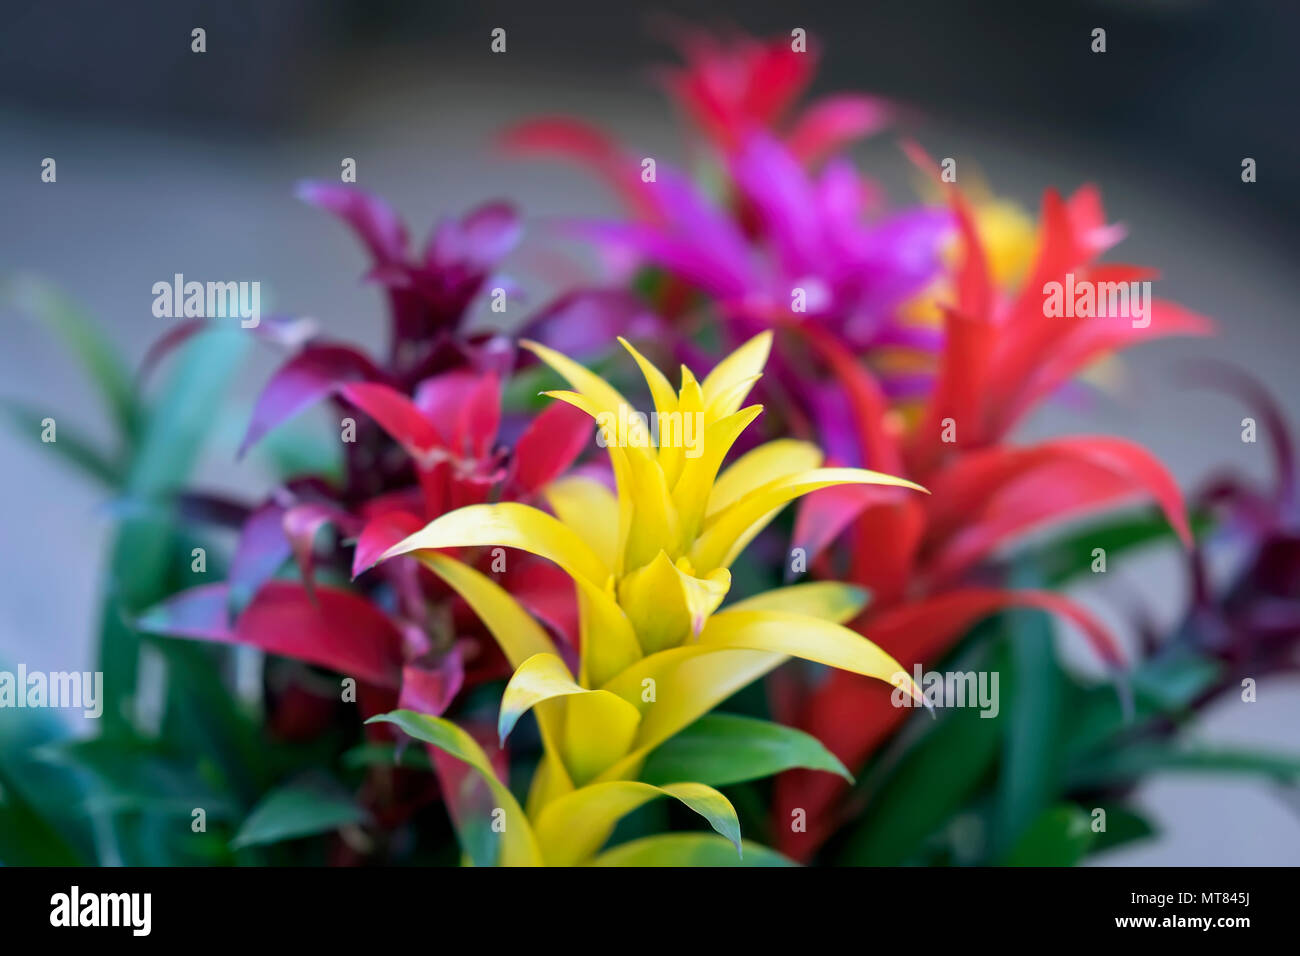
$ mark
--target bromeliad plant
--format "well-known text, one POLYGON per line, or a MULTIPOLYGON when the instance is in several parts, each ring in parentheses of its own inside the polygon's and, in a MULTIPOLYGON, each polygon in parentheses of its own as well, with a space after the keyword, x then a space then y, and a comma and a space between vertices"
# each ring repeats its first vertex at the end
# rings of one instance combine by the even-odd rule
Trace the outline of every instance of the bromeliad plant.
MULTIPOLYGON (((308 336, 267 383, 254 408, 241 453, 308 406, 329 400, 342 416, 345 462, 341 481, 322 474, 293 475, 257 506, 210 499, 208 510, 230 515, 241 530, 226 581, 187 589, 135 621, 143 632, 249 647, 338 673, 356 683, 354 699, 364 717, 400 706, 442 715, 463 692, 508 674, 504 661, 452 593, 434 577, 396 566, 378 567, 354 581, 385 549, 445 511, 487 500, 532 501, 584 451, 591 432, 584 414, 559 404, 534 417, 503 411, 503 383, 516 361, 512 340, 499 333, 468 334, 464 326, 472 305, 501 279, 496 269, 520 237, 521 224, 513 208, 498 202, 436 226, 420 256, 409 254, 406 228, 387 203, 350 187, 310 183, 299 187, 300 197, 337 215, 353 228, 375 261, 368 277, 385 288, 389 306, 390 347, 384 360, 375 360, 351 345, 308 336), (328 528, 334 529, 329 548, 318 547, 328 528), (281 574, 292 559, 297 575, 281 574)), ((625 326, 624 296, 597 291, 564 296, 526 325, 532 333, 572 343, 612 322, 625 326)), ((572 640, 574 612, 558 571, 539 560, 513 562, 504 583, 556 633, 572 640)), ((329 737, 337 732, 337 708, 318 691, 310 693, 310 673, 291 676, 272 710, 271 725, 277 733, 297 738, 329 737)), ((390 768, 376 767, 361 796, 387 832, 437 795, 425 775, 398 777, 409 793, 389 779, 390 768)), ((179 327, 150 354, 148 365, 198 331, 194 324, 179 327)), ((385 728, 368 729, 372 745, 394 736, 385 728)))
MULTIPOLYGON (((1195 606, 1170 640, 1147 634, 1132 655, 1081 606, 1057 592, 1102 541, 1113 557, 1134 542, 1192 533, 1176 483, 1145 448, 1098 435, 1013 444, 1014 427, 1040 403, 1067 393, 1088 364, 1157 335, 1204 333, 1209 323, 1171 303, 1155 302, 1148 325, 1046 316, 1040 289, 1069 275, 1096 283, 1146 281, 1149 270, 1101 261, 1123 232, 1106 222, 1097 191, 1045 195, 1038 240, 1028 219, 939 184, 948 199, 886 214, 881 191, 842 154, 893 112, 873 97, 837 93, 795 112, 816 60, 784 39, 725 43, 690 34, 664 83, 700 135, 710 175, 692 177, 663 163, 646 181, 642 158, 577 120, 547 119, 516 126, 505 139, 515 152, 563 154, 615 187, 631 219, 569 224, 604 253, 630 287, 571 291, 513 330, 469 331, 474 303, 516 291, 499 269, 522 235, 514 209, 494 202, 439 224, 419 248, 390 206, 352 187, 305 183, 298 194, 354 229, 388 305, 389 341, 379 356, 319 336, 301 321, 266 320, 254 335, 292 351, 259 396, 241 449, 275 447, 280 426, 309 406, 327 402, 355 428, 339 474, 285 464, 270 495, 252 504, 180 489, 241 334, 196 337, 166 398, 148 404, 93 329, 38 295, 40 310, 78 348, 118 418, 120 451, 107 453, 60 425, 59 446, 112 489, 123 520, 103 615, 102 656, 109 696, 99 739, 62 741, 52 728, 23 728, 23 746, 44 741, 40 759, 0 739, 0 860, 127 863, 404 862, 732 865, 814 859, 855 863, 1065 863, 1148 831, 1125 798, 1148 767, 1243 770, 1294 780, 1298 764, 1277 754, 1177 750, 1172 743, 1200 707, 1248 677, 1296 668, 1295 466, 1280 423, 1273 429, 1280 481, 1270 496, 1233 477, 1194 499, 1201 520, 1244 532, 1252 558, 1225 590, 1209 583, 1204 557, 1221 539, 1204 535, 1193 552, 1195 606), (958 709, 897 733, 923 693, 908 676, 913 666, 976 660, 1003 673, 1005 695, 997 721, 958 709), (1015 606, 1045 610, 1078 624, 1125 694, 1059 666, 1045 616, 996 616, 1015 606), (619 341, 649 387, 655 428, 589 363, 619 341), (1157 511, 1024 548, 1028 533, 1140 498, 1155 500, 1157 511), (134 716, 142 646, 164 658, 166 704, 156 731, 134 716), (663 830, 647 805, 666 796, 706 819, 716 833, 663 830), (253 696, 231 691, 232 644, 268 652, 253 696), (239 532, 229 570, 194 521, 223 523, 239 532), (568 381, 535 416, 518 398, 540 375, 568 381), (678 387, 625 339, 682 360, 678 387), (207 583, 195 588, 188 557, 196 541, 212 548, 207 583), (192 840, 186 816, 197 805, 210 810, 213 831, 192 840), (595 424, 609 466, 582 462, 595 424), (1112 834, 1093 837, 1090 808, 1111 813, 1112 834), (356 680, 356 700, 339 701, 339 677, 356 680), (740 842, 740 821, 765 844, 740 842)), ((146 356, 146 369, 207 326, 181 323, 146 356)), ((1217 371, 1270 422, 1281 418, 1252 384, 1217 371)), ((24 429, 40 416, 15 404, 12 415, 24 429)))
MULTIPOLYGON (((297 188, 300 198, 337 216, 353 230, 373 260, 366 278, 383 288, 389 308, 389 345, 384 359, 373 358, 352 345, 308 335, 268 381, 257 401, 241 447, 243 454, 292 417, 321 402, 332 402, 345 421, 343 480, 320 474, 294 475, 254 507, 222 502, 240 520, 240 535, 227 582, 185 593, 141 622, 155 632, 246 644, 352 675, 384 701, 395 690, 403 703, 441 714, 464 685, 494 677, 501 660, 458 633, 435 588, 427 594, 415 578, 380 570, 347 589, 314 583, 320 570, 347 580, 394 542, 445 511, 489 498, 529 500, 570 465, 585 445, 585 418, 574 410, 557 406, 533 419, 502 413, 502 388, 516 361, 514 342, 498 331, 470 333, 466 326, 475 302, 513 286, 498 270, 521 236, 522 220, 508 203, 489 203, 435 226, 419 254, 411 251, 407 227, 384 200, 352 187, 308 181, 297 188), (316 540, 328 526, 355 545, 350 556, 340 547, 318 557, 316 540), (300 582, 275 578, 291 556, 300 568, 300 582)), ((530 334, 572 344, 633 322, 626 297, 604 290, 581 290, 559 298, 524 324, 530 334)), ((537 598, 529 606, 563 632, 573 614, 551 594, 556 576, 537 563, 516 565, 511 582, 517 593, 537 598)), ((194 322, 175 329, 150 355, 149 364, 202 327, 194 322)))
MULTIPOLYGON (((1126 281, 1149 274, 1138 267, 1096 261, 1118 235, 1106 222, 1096 191, 1084 188, 1068 200, 1048 191, 1035 265, 1020 290, 997 289, 976 222, 960 193, 952 197, 963 240, 933 391, 920 409, 891 410, 879 386, 837 341, 813 328, 796 330, 834 371, 854 409, 860 455, 872 464, 909 475, 936 492, 922 502, 879 494, 824 492, 809 499, 799 516, 794 536, 814 560, 837 539, 843 540, 841 571, 848 580, 870 589, 876 600, 856 626, 910 665, 930 665, 983 618, 1006 607, 1036 607, 1064 616, 1081 628, 1104 663, 1117 672, 1126 666, 1116 639, 1082 607, 1050 591, 1004 587, 988 558, 1043 527, 1128 504, 1142 495, 1154 500, 1186 546, 1192 542, 1181 493, 1172 477, 1149 451, 1132 442, 1104 436, 1066 437, 1025 446, 1010 445, 1008 435, 1034 406, 1063 387, 1087 363, 1158 336, 1205 334, 1208 321, 1170 302, 1154 300, 1149 323, 1141 328, 1124 316, 1070 321, 1043 315, 1041 291, 1045 283, 1076 273, 1082 282, 1126 281)), ((824 738, 848 767, 859 769, 901 723, 906 714, 863 686, 836 673, 822 685, 786 694, 789 720, 824 738)), ((806 834, 786 834, 785 850, 807 857, 836 825, 835 805, 845 788, 793 773, 779 783, 778 804, 808 808, 814 823, 806 834)))
POLYGON ((814 445, 780 440, 754 449, 719 471, 741 432, 762 412, 761 406, 740 407, 766 362, 772 339, 767 333, 747 342, 700 382, 684 366, 679 390, 625 340, 654 398, 660 444, 629 438, 614 423, 627 421, 632 406, 607 382, 566 357, 534 342, 524 345, 567 380, 573 390, 547 393, 587 413, 600 427, 612 468, 616 491, 586 477, 554 483, 546 493, 553 514, 520 503, 475 504, 444 515, 387 551, 385 559, 412 556, 460 593, 488 627, 515 669, 502 698, 498 728, 503 740, 526 711, 535 713, 544 750, 522 809, 480 751, 453 723, 404 711, 384 718, 462 760, 479 773, 506 816, 497 861, 508 864, 571 864, 592 860, 620 818, 656 796, 673 796, 706 818, 720 834, 738 840, 736 815, 728 800, 705 782, 673 780, 657 787, 639 778, 651 753, 739 689, 793 656, 917 690, 891 657, 841 624, 859 612, 865 596, 853 588, 826 582, 777 589, 722 607, 731 585, 729 565, 789 501, 821 488, 855 484, 922 490, 911 482, 863 469, 823 468, 814 445), (510 593, 449 550, 485 547, 515 548, 553 561, 573 580, 580 612, 579 658, 574 667, 510 593), (667 436, 681 437, 687 417, 698 422, 704 440, 694 456, 667 436))
MULTIPOLYGON (((1195 699, 1198 705, 1241 685, 1243 678, 1256 680, 1273 673, 1294 673, 1300 666, 1300 492, 1297 481, 1295 449, 1291 426, 1275 398, 1249 372, 1223 362, 1205 361, 1190 367, 1191 379, 1237 397, 1266 433, 1270 453, 1271 483, 1264 486, 1232 470, 1216 475, 1192 497, 1196 507, 1219 517, 1215 535, 1210 535, 1188 556, 1192 583, 1187 617, 1170 642, 1176 650, 1190 645, 1196 653, 1221 663, 1219 677, 1195 699), (1244 550, 1243 566, 1225 581, 1218 580, 1211 567, 1213 552, 1244 550)), ((1161 646, 1149 626, 1142 629, 1148 655, 1171 654, 1170 648, 1161 646)))
MULTIPOLYGON (((880 753, 858 787, 830 818, 839 826, 819 854, 822 860, 851 864, 943 863, 1072 865, 1086 856, 1153 835, 1160 823, 1133 794, 1139 785, 1157 775, 1230 775, 1256 779, 1293 806, 1300 765, 1295 752, 1196 739, 1196 724, 1210 706, 1231 706, 1277 675, 1294 673, 1297 661, 1295 492, 1292 447, 1284 416, 1267 392, 1244 371, 1217 362, 1192 365, 1193 380, 1221 387, 1243 400, 1268 436, 1275 477, 1265 486, 1230 469, 1219 472, 1190 500, 1196 544, 1187 554, 1191 581, 1186 616, 1171 630, 1155 627, 1142 598, 1127 600, 1136 640, 1126 666, 1127 706, 1108 688, 1082 677, 1057 661, 1045 619, 1026 617, 976 629, 964 649, 947 658, 963 670, 981 657, 1001 670, 1003 691, 996 721, 969 710, 953 710, 918 734, 887 735, 891 718, 866 687, 808 696, 824 719, 837 710, 844 737, 827 739, 833 745, 874 736, 880 753), (1212 573, 1230 557, 1245 559, 1228 575, 1212 573)), ((1021 552, 1014 564, 1013 577, 1055 586, 1095 578, 1095 549, 1101 546, 1111 559, 1171 540, 1168 523, 1160 514, 1118 515, 1021 552)), ((796 772, 778 788, 778 800, 820 800, 815 780, 796 772)))

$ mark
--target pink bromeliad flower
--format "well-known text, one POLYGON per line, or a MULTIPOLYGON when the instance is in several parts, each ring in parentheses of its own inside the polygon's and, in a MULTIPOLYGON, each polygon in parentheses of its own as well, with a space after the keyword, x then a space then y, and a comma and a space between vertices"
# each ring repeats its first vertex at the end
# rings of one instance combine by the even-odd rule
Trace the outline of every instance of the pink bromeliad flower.
MULTIPOLYGON (((885 128, 896 112, 884 99, 866 94, 841 92, 819 98, 801 109, 795 107, 814 78, 820 56, 815 42, 809 39, 802 50, 797 49, 794 36, 778 36, 764 41, 739 33, 720 40, 704 31, 678 30, 675 39, 684 63, 660 68, 658 75, 663 87, 711 152, 719 156, 734 155, 755 133, 775 136, 798 163, 811 168, 850 145, 885 128)), ((505 145, 521 152, 555 155, 576 161, 608 183, 635 210, 650 211, 639 185, 639 170, 627 166, 628 154, 601 130, 574 118, 558 116, 528 121, 509 130, 505 145)))
MULTIPOLYGON (((416 485, 396 488, 346 508, 322 482, 294 481, 252 512, 244 526, 228 582, 190 589, 155 610, 144 623, 157 633, 252 645, 271 653, 296 658, 358 679, 364 713, 400 706, 436 714, 444 712, 468 677, 471 684, 508 674, 503 659, 477 640, 480 630, 450 590, 410 561, 367 570, 387 549, 443 513, 468 505, 502 500, 535 501, 549 482, 565 472, 590 441, 590 425, 581 413, 549 408, 528 425, 512 449, 498 444, 501 384, 494 373, 447 372, 424 381, 412 400, 385 384, 364 382, 339 385, 339 398, 369 415, 415 467, 416 485), (354 543, 350 562, 334 551, 326 561, 334 570, 359 576, 351 589, 316 584, 315 538, 327 524, 354 543), (291 556, 298 564, 301 581, 272 577, 291 556), (231 622, 228 611, 242 590, 252 597, 231 622)), ((561 637, 572 638, 575 618, 563 581, 545 561, 513 556, 508 567, 502 559, 493 576, 561 637)), ((485 554, 479 560, 487 571, 494 556, 485 554)))
MULTIPOLYGON (((832 95, 791 116, 815 69, 816 53, 794 51, 790 36, 762 42, 742 37, 726 44, 692 32, 681 39, 686 65, 663 71, 664 85, 703 137, 710 162, 718 167, 720 194, 710 198, 692 180, 660 158, 649 181, 644 158, 588 124, 569 118, 548 117, 522 123, 507 131, 503 143, 513 154, 558 157, 575 162, 610 185, 628 208, 629 221, 566 222, 563 229, 595 243, 617 269, 650 271, 651 302, 677 335, 670 345, 686 364, 708 366, 696 340, 720 323, 727 348, 792 317, 825 329, 858 356, 873 363, 887 395, 910 398, 923 393, 933 379, 930 362, 903 368, 877 359, 900 350, 933 358, 941 339, 941 330, 911 321, 903 309, 942 274, 944 251, 955 233, 949 210, 923 206, 885 213, 881 191, 839 152, 848 144, 883 127, 892 112, 876 98, 851 94, 832 95)), ((839 388, 813 374, 799 349, 777 349, 761 388, 781 414, 784 429, 819 440, 836 456, 847 461, 856 453, 839 388)))

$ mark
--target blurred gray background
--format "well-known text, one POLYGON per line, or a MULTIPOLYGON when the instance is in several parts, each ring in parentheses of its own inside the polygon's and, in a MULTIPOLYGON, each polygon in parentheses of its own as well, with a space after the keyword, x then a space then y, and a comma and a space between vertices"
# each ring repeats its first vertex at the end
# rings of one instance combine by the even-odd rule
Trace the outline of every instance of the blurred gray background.
MULTIPOLYGON (((1300 165, 1294 45, 1300 13, 1297 3, 1193 0, 1079 0, 1046 4, 994 2, 718 3, 612 10, 610 4, 459 4, 379 2, 5 2, 0 13, 0 273, 29 272, 48 278, 86 304, 133 362, 169 325, 151 315, 152 285, 181 271, 191 278, 260 280, 264 309, 316 316, 329 332, 379 346, 384 323, 380 297, 359 282, 366 260, 340 225, 291 198, 295 180, 336 177, 343 156, 357 159, 360 184, 389 198, 420 240, 437 217, 497 196, 518 201, 534 229, 513 264, 537 303, 547 287, 532 271, 549 249, 538 227, 551 215, 617 211, 611 196, 567 168, 505 161, 491 147, 502 125, 539 113, 570 113, 604 124, 643 154, 682 158, 682 129, 651 78, 651 67, 673 58, 661 39, 663 18, 767 34, 804 26, 824 49, 816 92, 853 88, 884 94, 914 108, 906 127, 931 153, 974 165, 997 192, 1034 210, 1043 187, 1099 183, 1110 215, 1131 228, 1116 257, 1162 269, 1156 292, 1217 319, 1222 333, 1212 341, 1159 343, 1128 355, 1125 391, 1086 413, 1051 407, 1024 429, 1025 438, 1087 430, 1138 438, 1168 463, 1186 488, 1224 463, 1264 475, 1265 446, 1240 443, 1241 409, 1224 397, 1175 390, 1167 379, 1178 358, 1208 354, 1239 361, 1267 383, 1300 422, 1295 305, 1300 289, 1295 262, 1300 165), (489 32, 499 25, 509 31, 506 55, 489 53, 489 32), (1090 54, 1090 32, 1107 28, 1108 53, 1090 54), (40 183, 40 161, 57 159, 58 183, 40 183), (207 53, 190 53, 190 30, 207 29, 207 53), (1242 184, 1239 163, 1256 158, 1259 182, 1242 184)), ((0 659, 43 669, 86 667, 111 520, 97 491, 31 442, 0 431, 0 659)), ((1257 781, 1164 776, 1144 785, 1140 800, 1164 829, 1159 839, 1101 858, 1110 864, 1300 864, 1300 815, 1257 781)), ((5 313, 0 395, 21 397, 95 434, 106 434, 106 418, 65 354, 45 334, 5 313)), ((1300 749, 1300 681, 1281 679, 1261 684, 1258 704, 1221 703, 1194 731, 1200 740, 1300 749)), ((212 410, 218 429, 197 481, 256 495, 266 486, 256 463, 234 464, 233 449, 274 357, 256 347, 228 406, 212 410)), ((1128 568, 1130 583, 1169 621, 1187 593, 1178 558, 1156 554, 1128 568)), ((856 156, 900 203, 914 198, 911 170, 887 136, 859 147, 856 156)), ((1108 593, 1083 593, 1099 613, 1124 626, 1108 593)))

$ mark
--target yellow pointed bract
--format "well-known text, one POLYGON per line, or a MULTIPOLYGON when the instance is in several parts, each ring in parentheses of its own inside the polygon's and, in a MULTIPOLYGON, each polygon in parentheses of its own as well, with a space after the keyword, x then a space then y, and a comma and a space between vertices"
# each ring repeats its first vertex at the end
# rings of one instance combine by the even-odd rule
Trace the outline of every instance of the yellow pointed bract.
MULTIPOLYGON (((444 515, 387 551, 383 558, 413 554, 463 596, 498 641, 516 670, 503 696, 498 727, 503 738, 529 709, 536 712, 545 753, 528 798, 527 836, 513 840, 509 856, 513 862, 578 863, 594 857, 619 818, 656 796, 674 796, 706 817, 718 832, 739 845, 734 811, 721 793, 689 780, 657 788, 635 780, 648 753, 736 691, 792 656, 897 683, 920 701, 921 695, 895 659, 843 624, 858 614, 868 597, 859 589, 829 582, 781 588, 723 607, 732 581, 728 568, 747 544, 786 504, 811 491, 842 484, 881 484, 925 490, 902 479, 862 469, 821 467, 822 455, 809 443, 783 439, 755 448, 724 468, 729 451, 763 408, 742 405, 767 360, 772 335, 763 332, 721 362, 701 383, 683 366, 679 390, 633 346, 620 339, 643 373, 653 400, 657 442, 647 441, 646 422, 605 380, 553 350, 528 342, 523 345, 567 380, 572 390, 545 393, 591 414, 610 456, 617 492, 585 477, 563 478, 542 493, 554 515, 520 503, 476 504, 444 515), (574 580, 581 629, 578 674, 573 674, 544 632, 503 589, 439 550, 479 546, 518 548, 553 561, 574 580)), ((475 754, 473 767, 491 773, 475 754)))

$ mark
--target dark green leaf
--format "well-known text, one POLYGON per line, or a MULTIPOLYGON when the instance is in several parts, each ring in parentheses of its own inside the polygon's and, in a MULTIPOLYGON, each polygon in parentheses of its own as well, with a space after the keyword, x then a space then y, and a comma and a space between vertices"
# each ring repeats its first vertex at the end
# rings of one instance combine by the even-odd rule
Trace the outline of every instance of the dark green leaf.
POLYGON ((1091 828, 1089 815, 1079 806, 1065 804, 1052 807, 1042 812, 1025 831, 1003 863, 1008 866, 1062 867, 1075 865, 1080 861, 1097 836, 1091 828))
MULTIPOLYGON (((916 851, 921 842, 941 828, 955 812, 959 810, 989 776, 996 761, 1001 736, 998 719, 984 718, 976 709, 964 708, 941 713, 935 724, 904 757, 884 785, 859 816, 862 824, 849 836, 841 860, 852 865, 891 866, 906 862, 916 851)), ((929 721, 930 717, 918 717, 917 721, 929 721)))
POLYGON ((1200 695, 1218 680, 1222 672, 1222 664, 1186 649, 1175 647, 1140 665, 1128 679, 1134 698, 1134 714, 1127 718, 1113 686, 1100 686, 1075 690, 1066 712, 1062 748, 1068 753, 1067 761, 1097 749, 1108 749, 1114 746, 1115 735, 1133 731, 1151 718, 1158 716, 1180 718, 1200 695))
POLYGON ((14 432, 31 440, 37 447, 53 452, 105 485, 115 489, 124 480, 124 471, 120 465, 65 423, 58 423, 57 417, 47 410, 12 400, 4 399, 0 401, 0 409, 13 424, 14 432), (48 416, 56 419, 55 441, 46 443, 40 438, 43 430, 42 422, 48 416))
POLYGON ((405 747, 399 760, 396 746, 392 744, 376 743, 367 743, 356 746, 342 755, 342 765, 348 769, 357 769, 372 766, 400 766, 413 769, 432 770, 433 766, 428 754, 423 748, 412 746, 405 747))
POLYGON ((641 776, 644 781, 656 784, 689 781, 721 786, 762 778, 794 768, 821 770, 837 774, 852 782, 852 776, 837 758, 815 738, 799 730, 759 719, 725 714, 711 714, 702 718, 661 745, 648 758, 641 776))
POLYGON ((4 711, 4 734, 0 736, 0 865, 60 865, 90 862, 94 850, 90 823, 74 809, 83 800, 84 782, 66 768, 54 767, 33 755, 42 748, 68 740, 68 728, 52 711, 24 709, 4 711))
MULTIPOLYGON (((1177 537, 1165 518, 1157 509, 1134 514, 1123 514, 1090 524, 1084 529, 1017 552, 1017 560, 1035 568, 1046 586, 1056 587, 1077 575, 1090 572, 1094 561, 1093 550, 1101 547, 1105 552, 1108 564, 1117 556, 1157 543, 1177 544, 1177 537)), ((1193 513, 1188 517, 1194 534, 1198 536, 1213 523, 1206 514, 1193 513)))
POLYGON ((1104 805, 1099 808, 1105 812, 1105 829, 1096 833, 1096 838, 1089 852, 1094 854, 1154 836, 1156 829, 1145 817, 1126 807, 1118 805, 1104 805))
POLYGON ((299 781, 273 790, 262 799, 245 820, 231 843, 232 849, 268 844, 333 831, 345 826, 369 821, 367 813, 337 784, 319 779, 299 781))
MULTIPOLYGON (((993 843, 1004 852, 1016 844, 1025 825, 1056 800, 1059 789, 1059 740, 1064 679, 1056 660, 1051 620, 1042 612, 1022 612, 1006 615, 1008 653, 999 688, 1003 713, 1003 757, 998 781, 993 843)), ((1025 568, 1018 568, 1011 581, 1018 588, 1033 588, 1040 582, 1025 568)))
MULTIPOLYGON (((125 492, 128 498, 157 501, 184 484, 192 468, 221 397, 249 342, 237 330, 223 330, 198 336, 184 347, 173 375, 152 408, 138 452, 131 464, 125 492)), ((105 673, 105 734, 129 734, 138 666, 139 638, 123 616, 155 605, 170 593, 167 586, 169 565, 174 559, 176 537, 172 522, 165 516, 146 514, 126 519, 119 528, 109 563, 115 574, 101 612, 100 670, 105 673)))
POLYGON ((1220 747, 1203 747, 1179 748, 1160 742, 1138 742, 1091 756, 1071 768, 1070 781, 1075 787, 1125 782, 1159 772, 1228 773, 1273 777, 1286 781, 1300 780, 1300 755, 1296 755, 1220 747))
POLYGON ((167 754, 157 747, 138 740, 102 737, 45 746, 33 755, 57 767, 70 768, 87 775, 94 784, 87 787, 79 811, 87 813, 145 813, 189 817, 195 809, 203 809, 210 820, 230 818, 238 812, 238 807, 226 794, 215 788, 206 780, 193 760, 184 760, 167 754))
POLYGON ((132 378, 128 368, 99 326, 82 313, 68 297, 51 285, 30 276, 20 276, 6 282, 0 289, 0 301, 20 312, 33 318, 49 329, 72 349, 107 403, 124 445, 128 445, 137 432, 139 412, 132 378))

